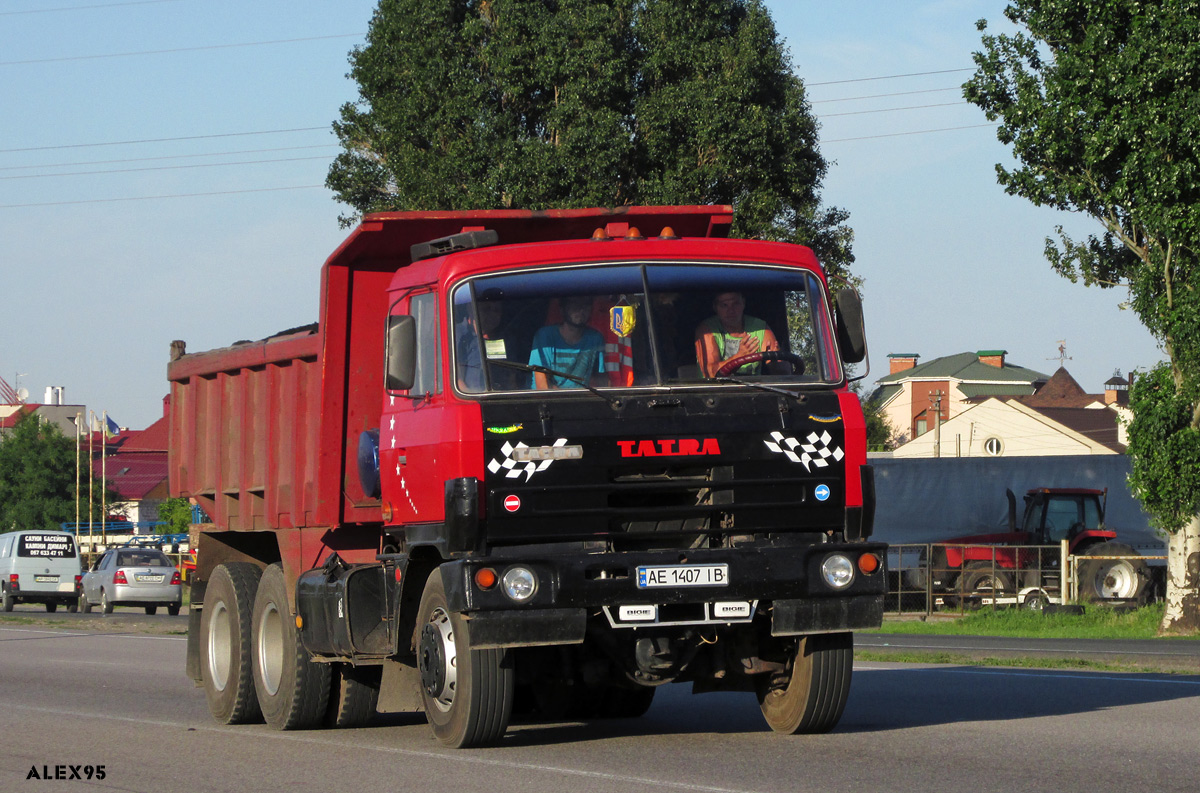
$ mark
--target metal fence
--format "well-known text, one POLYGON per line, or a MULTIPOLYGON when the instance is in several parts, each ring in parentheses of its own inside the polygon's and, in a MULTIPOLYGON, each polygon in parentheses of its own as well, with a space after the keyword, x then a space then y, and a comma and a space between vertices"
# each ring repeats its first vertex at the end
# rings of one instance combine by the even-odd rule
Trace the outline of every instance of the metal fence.
POLYGON ((1058 546, 1005 546, 972 544, 929 543, 890 545, 888 564, 889 588, 884 611, 894 614, 931 614, 937 611, 960 612, 979 607, 1025 606, 1035 608, 1062 601, 1062 572, 1066 565, 1062 548, 1058 546))
POLYGON ((890 545, 887 571, 889 586, 884 612, 894 615, 931 615, 936 612, 963 613, 977 608, 1022 607, 1039 610, 1048 605, 1072 604, 1080 600, 1103 600, 1114 604, 1131 602, 1107 597, 1104 593, 1106 583, 1117 589, 1132 576, 1138 579, 1133 585, 1139 604, 1161 593, 1164 555, 1105 556, 1071 554, 1066 540, 1059 546, 1014 546, 950 543, 900 544, 890 545), (1079 597, 1081 583, 1085 590, 1083 599, 1079 597), (1114 563, 1095 566, 1097 560, 1114 563))

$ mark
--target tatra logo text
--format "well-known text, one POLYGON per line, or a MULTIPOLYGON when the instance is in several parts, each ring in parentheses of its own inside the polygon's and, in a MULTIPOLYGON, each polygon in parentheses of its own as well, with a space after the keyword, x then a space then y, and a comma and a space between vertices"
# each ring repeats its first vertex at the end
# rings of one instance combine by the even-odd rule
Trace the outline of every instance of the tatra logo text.
POLYGON ((718 440, 714 438, 697 439, 687 438, 683 439, 655 440, 621 440, 617 441, 622 457, 694 456, 721 455, 718 440))

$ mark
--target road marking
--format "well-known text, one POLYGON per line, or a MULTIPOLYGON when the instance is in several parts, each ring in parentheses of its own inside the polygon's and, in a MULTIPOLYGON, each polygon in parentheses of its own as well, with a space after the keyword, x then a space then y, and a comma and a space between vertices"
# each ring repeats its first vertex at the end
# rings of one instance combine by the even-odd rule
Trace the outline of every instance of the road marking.
POLYGON ((5 704, 6 708, 58 716, 95 719, 107 722, 117 721, 159 727, 177 728, 202 732, 237 735, 241 739, 253 737, 346 749, 358 749, 387 754, 492 767, 518 771, 531 771, 590 779, 704 793, 753 793, 743 788, 735 789, 565 767, 512 761, 474 756, 462 751, 441 752, 368 745, 344 741, 306 737, 295 733, 254 731, 241 727, 209 726, 159 720, 117 716, 113 714, 14 704, 5 704))
POLYGON ((109 637, 118 636, 123 638, 180 641, 187 641, 185 636, 169 636, 123 633, 101 632, 97 633, 89 632, 72 632, 60 630, 43 630, 8 628, 0 628, 0 633, 30 633, 53 637, 109 637))

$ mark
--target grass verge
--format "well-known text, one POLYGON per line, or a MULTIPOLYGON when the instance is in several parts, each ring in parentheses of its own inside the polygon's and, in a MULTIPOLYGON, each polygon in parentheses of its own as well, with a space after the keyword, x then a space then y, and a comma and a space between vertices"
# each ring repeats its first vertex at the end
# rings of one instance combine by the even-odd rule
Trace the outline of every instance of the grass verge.
POLYGON ((969 613, 958 619, 914 620, 885 620, 881 629, 870 633, 929 635, 965 635, 1028 638, 1111 639, 1155 639, 1162 620, 1164 607, 1161 603, 1133 610, 1120 610, 1099 606, 1086 608, 1083 615, 1055 613, 1039 613, 1018 609, 985 609, 969 613))

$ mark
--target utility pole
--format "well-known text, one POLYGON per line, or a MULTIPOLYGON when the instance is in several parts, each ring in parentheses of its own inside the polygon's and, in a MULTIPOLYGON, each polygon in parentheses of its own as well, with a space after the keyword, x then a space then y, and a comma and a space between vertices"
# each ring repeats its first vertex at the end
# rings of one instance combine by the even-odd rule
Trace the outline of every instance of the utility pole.
POLYGON ((941 418, 941 404, 944 393, 940 390, 935 390, 930 393, 930 401, 931 405, 935 410, 935 443, 934 458, 940 458, 941 440, 940 434, 941 418))

